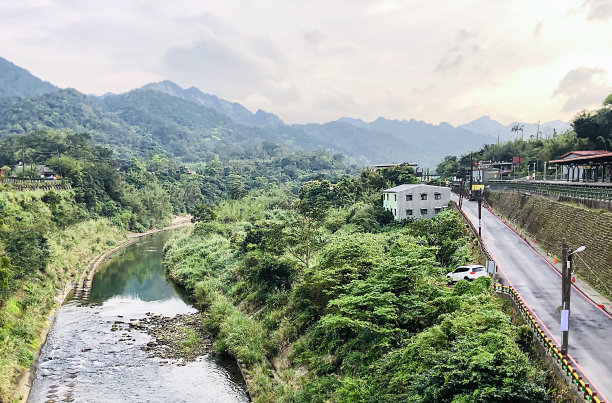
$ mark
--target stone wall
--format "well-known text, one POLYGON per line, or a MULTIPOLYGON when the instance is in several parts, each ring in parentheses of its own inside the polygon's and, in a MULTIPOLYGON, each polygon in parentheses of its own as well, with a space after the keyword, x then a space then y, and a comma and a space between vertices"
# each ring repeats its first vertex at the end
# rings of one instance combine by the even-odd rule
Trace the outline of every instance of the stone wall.
POLYGON ((539 196, 525 194, 517 192, 487 191, 485 195, 486 201, 498 212, 515 223, 531 237, 535 237, 540 247, 560 258, 563 238, 571 249, 583 245, 587 247, 585 251, 580 253, 574 260, 576 272, 583 278, 605 295, 610 296, 612 287, 612 213, 605 212, 555 201, 539 196))

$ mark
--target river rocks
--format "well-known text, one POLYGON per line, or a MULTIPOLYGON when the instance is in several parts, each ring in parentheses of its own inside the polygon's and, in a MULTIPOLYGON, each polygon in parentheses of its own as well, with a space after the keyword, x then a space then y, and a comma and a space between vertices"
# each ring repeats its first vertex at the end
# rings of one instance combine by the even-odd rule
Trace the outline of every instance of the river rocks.
POLYGON ((136 340, 126 332, 134 330, 146 333, 153 339, 139 348, 147 353, 149 358, 161 358, 160 365, 164 365, 170 360, 176 365, 185 365, 185 361, 191 361, 210 352, 212 347, 212 342, 209 335, 202 328, 203 313, 177 315, 173 317, 158 316, 148 312, 146 317, 142 319, 130 318, 129 322, 115 321, 111 327, 111 331, 123 330, 122 334, 118 341, 130 344, 136 340))

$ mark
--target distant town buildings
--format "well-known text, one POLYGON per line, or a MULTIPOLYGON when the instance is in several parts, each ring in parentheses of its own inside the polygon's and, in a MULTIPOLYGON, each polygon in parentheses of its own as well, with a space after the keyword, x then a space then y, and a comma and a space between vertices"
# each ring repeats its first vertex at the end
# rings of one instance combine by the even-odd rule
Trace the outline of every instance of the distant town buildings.
MULTIPOLYGON (((57 174, 53 171, 46 165, 33 165, 32 167, 38 169, 38 177, 41 179, 57 179, 57 174)), ((19 176, 24 170, 23 162, 22 164, 21 162, 13 168, 11 175, 14 176, 19 176)), ((25 164, 25 171, 29 172, 31 169, 29 164, 25 164)))
POLYGON ((446 187, 436 186, 421 184, 404 184, 383 191, 383 207, 391 212, 396 220, 402 220, 408 218, 430 218, 441 212, 443 209, 447 208, 450 200, 450 188, 446 187))

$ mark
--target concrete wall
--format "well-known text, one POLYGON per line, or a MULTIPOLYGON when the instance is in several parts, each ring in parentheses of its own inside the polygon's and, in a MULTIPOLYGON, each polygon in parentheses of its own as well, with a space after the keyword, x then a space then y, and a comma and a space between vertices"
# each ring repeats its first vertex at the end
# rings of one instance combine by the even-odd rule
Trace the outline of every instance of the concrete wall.
POLYGON ((612 289, 612 214, 591 209, 559 202, 535 195, 530 196, 517 192, 485 191, 485 200, 498 212, 502 214, 527 232, 531 237, 535 237, 539 246, 560 258, 563 237, 570 248, 575 248, 584 244, 588 248, 574 259, 576 271, 585 279, 602 293, 611 295, 606 289, 612 289))

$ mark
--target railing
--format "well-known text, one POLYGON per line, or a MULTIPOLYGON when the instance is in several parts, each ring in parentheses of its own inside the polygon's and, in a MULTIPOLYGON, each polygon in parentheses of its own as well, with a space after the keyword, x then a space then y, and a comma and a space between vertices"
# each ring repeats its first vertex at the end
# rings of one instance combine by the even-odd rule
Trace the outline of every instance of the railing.
POLYGON ((557 362, 561 367, 563 371, 573 384, 575 384, 578 390, 586 401, 598 403, 604 403, 596 396, 596 392, 591 389, 589 384, 585 382, 576 370, 572 366, 566 357, 563 356, 557 347, 546 335, 534 317, 529 310, 516 290, 511 286, 499 284, 494 284, 494 291, 509 294, 519 309, 520 313, 528 322, 539 341, 541 342, 547 351, 557 362))
MULTIPOLYGON (((497 284, 493 285, 495 291, 509 294, 523 316, 529 323, 535 335, 547 351, 555 360, 565 374, 569 377, 571 382, 576 385, 579 392, 586 401, 598 403, 605 403, 597 397, 595 392, 591 389, 589 384, 585 383, 580 375, 570 364, 568 358, 564 357, 556 346, 548 337, 544 332, 516 290, 512 286, 497 284)), ((484 246, 481 238, 478 234, 477 230, 462 209, 459 209, 455 201, 450 201, 453 206, 463 217, 465 221, 469 226, 477 239, 482 253, 487 259, 493 260, 490 254, 484 246)), ((495 214, 493 210, 490 211, 495 214)))
POLYGON ((44 190, 66 190, 71 189, 71 185, 62 180, 40 179, 27 179, 11 178, 0 178, 0 186, 6 185, 8 187, 15 190, 21 191, 44 190))
POLYGON ((456 211, 458 211, 462 216, 464 220, 468 225, 472 232, 475 238, 478 239, 478 243, 481 253, 486 260, 493 260, 491 256, 484 246, 482 240, 478 234, 478 231, 471 221, 467 216, 462 209, 460 209, 455 201, 451 200, 450 203, 456 211))
POLYGON ((580 185, 568 183, 552 183, 536 182, 514 181, 502 181, 497 180, 488 182, 491 188, 502 188, 520 191, 537 193, 547 195, 552 195, 583 199, 598 200, 612 202, 612 184, 609 186, 580 185))

